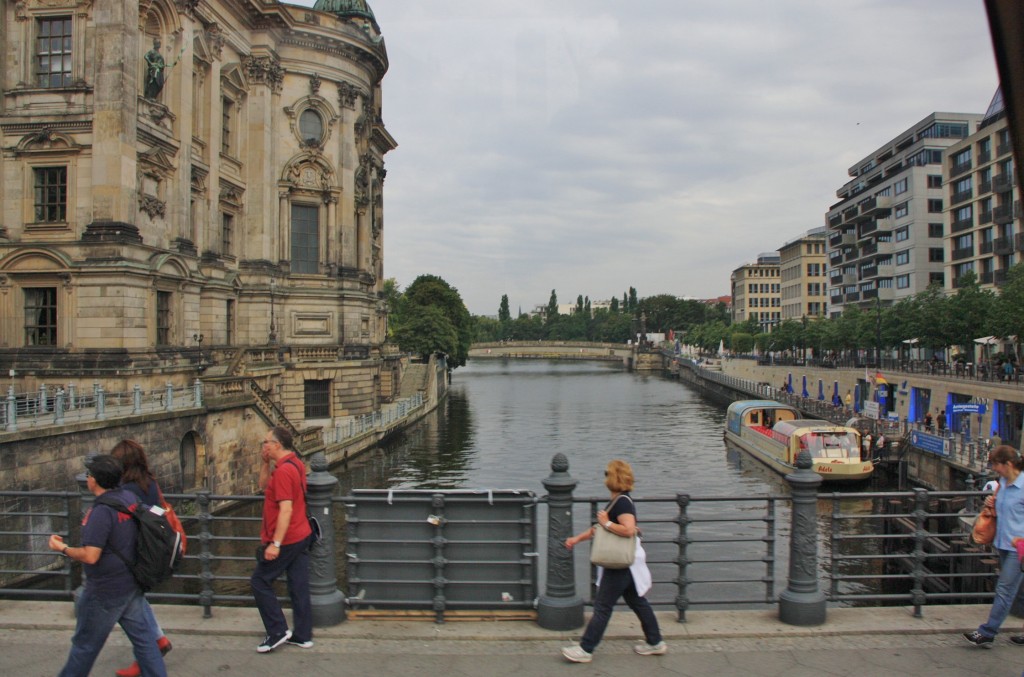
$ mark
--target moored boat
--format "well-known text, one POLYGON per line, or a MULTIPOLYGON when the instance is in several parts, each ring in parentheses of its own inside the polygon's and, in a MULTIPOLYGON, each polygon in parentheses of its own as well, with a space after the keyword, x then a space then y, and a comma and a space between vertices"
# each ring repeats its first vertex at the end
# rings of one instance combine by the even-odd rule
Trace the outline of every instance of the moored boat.
POLYGON ((801 451, 809 450, 813 462, 812 469, 829 482, 851 482, 867 479, 873 473, 873 464, 870 459, 862 460, 860 434, 856 429, 838 425, 827 421, 803 418, 798 410, 788 405, 769 400, 746 400, 734 402, 728 409, 725 433, 726 440, 749 453, 775 471, 784 475, 796 471, 796 459, 801 451))

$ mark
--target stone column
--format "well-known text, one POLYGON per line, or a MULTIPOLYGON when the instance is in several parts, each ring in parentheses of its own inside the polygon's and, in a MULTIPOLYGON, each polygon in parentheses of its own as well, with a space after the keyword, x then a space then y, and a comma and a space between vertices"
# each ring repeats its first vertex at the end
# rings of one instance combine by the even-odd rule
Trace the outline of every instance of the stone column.
POLYGON ((779 617, 782 622, 798 626, 812 626, 824 624, 826 616, 826 599, 824 593, 819 590, 817 574, 818 565, 816 493, 823 479, 812 468, 813 462, 810 453, 805 450, 797 457, 797 471, 786 476, 786 481, 790 484, 793 504, 792 513, 789 576, 787 589, 779 596, 779 617))
POLYGON ((551 461, 551 475, 542 482, 548 493, 548 516, 547 570, 546 593, 540 597, 538 604, 538 623, 542 628, 552 630, 569 630, 583 626, 584 601, 576 592, 575 575, 573 552, 565 547, 564 541, 572 535, 572 495, 577 483, 568 473, 569 464, 564 454, 558 452, 551 461))
POLYGON ((315 627, 326 627, 335 625, 346 620, 345 599, 337 587, 335 550, 335 531, 333 523, 333 506, 331 499, 339 480, 327 472, 327 462, 322 452, 315 452, 310 459, 311 472, 307 477, 307 498, 309 514, 317 518, 322 530, 322 541, 310 548, 310 583, 313 623, 315 627))

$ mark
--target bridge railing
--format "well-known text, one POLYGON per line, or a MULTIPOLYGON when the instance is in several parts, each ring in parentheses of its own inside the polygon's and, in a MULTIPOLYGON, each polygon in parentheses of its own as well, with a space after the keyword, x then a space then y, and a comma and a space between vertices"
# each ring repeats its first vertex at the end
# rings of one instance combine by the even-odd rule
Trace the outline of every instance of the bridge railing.
MULTIPOLYGON (((817 493, 816 517, 812 521, 819 557, 809 564, 829 605, 913 605, 918 613, 929 604, 973 603, 990 599, 994 573, 988 548, 970 545, 965 530, 980 492, 817 493)), ((654 586, 649 598, 658 607, 674 609, 682 622, 693 607, 724 609, 773 608, 785 588, 794 531, 793 500, 789 495, 712 497, 681 495, 635 497, 654 586)), ((168 584, 149 595, 153 600, 198 605, 208 617, 215 605, 252 604, 248 583, 259 533, 261 497, 199 493, 167 495, 177 508, 190 538, 184 566, 168 584)), ((0 492, 0 599, 34 598, 68 600, 81 579, 81 566, 47 549, 48 534, 57 533, 76 544, 81 513, 91 505, 92 496, 83 492, 6 492, 0 492)), ((323 496, 324 524, 334 526, 327 544, 314 552, 313 589, 333 591, 341 601, 359 596, 358 586, 349 586, 347 571, 355 552, 346 539, 345 512, 350 496, 323 496)), ((413 582, 433 590, 440 579, 449 583, 431 602, 443 612, 455 600, 473 599, 475 580, 460 588, 454 585, 460 563, 444 558, 445 526, 442 521, 428 543, 442 555, 431 559, 433 577, 413 582)), ((552 558, 563 559, 567 552, 547 552, 545 548, 563 548, 564 535, 545 530, 541 518, 551 513, 551 496, 537 499, 536 541, 541 552, 523 552, 522 558, 536 558, 549 587, 559 582, 551 571, 552 558)), ((586 605, 592 603, 594 569, 588 570, 588 548, 582 544, 567 556, 576 557, 571 587, 586 605)), ((583 530, 606 500, 598 497, 569 497, 576 509, 572 533, 583 530)), ((377 555, 394 563, 394 576, 400 580, 408 550, 396 544, 394 551, 377 555)), ((506 600, 475 599, 475 608, 502 610, 511 608, 506 600)))

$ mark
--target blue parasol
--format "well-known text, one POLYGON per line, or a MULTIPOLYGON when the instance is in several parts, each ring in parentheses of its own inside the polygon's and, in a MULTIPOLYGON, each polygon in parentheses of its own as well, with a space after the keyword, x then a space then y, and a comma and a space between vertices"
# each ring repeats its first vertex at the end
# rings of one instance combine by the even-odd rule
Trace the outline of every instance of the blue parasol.
POLYGON ((854 411, 858 413, 860 412, 860 402, 861 398, 860 394, 861 390, 861 384, 855 385, 853 401, 854 411))
POLYGON ((839 390, 838 381, 834 381, 834 390, 832 398, 832 404, 838 407, 842 405, 842 401, 839 394, 839 390))
POLYGON ((802 390, 801 395, 804 399, 809 397, 809 393, 807 389, 807 378, 805 374, 802 378, 802 390))
POLYGON ((789 372, 786 384, 786 391, 787 393, 792 394, 793 392, 792 381, 792 374, 790 373, 789 372))
POLYGON ((823 380, 819 378, 818 383, 818 401, 824 401, 825 397, 823 387, 823 380))

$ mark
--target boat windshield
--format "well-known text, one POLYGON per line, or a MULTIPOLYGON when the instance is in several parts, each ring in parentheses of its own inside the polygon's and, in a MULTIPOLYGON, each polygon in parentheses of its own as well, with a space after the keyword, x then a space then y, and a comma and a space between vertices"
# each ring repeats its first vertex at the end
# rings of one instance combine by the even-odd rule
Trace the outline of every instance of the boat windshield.
POLYGON ((859 457, 860 450, 855 432, 836 431, 834 432, 810 432, 800 435, 800 448, 808 450, 814 458, 850 458, 859 457))

